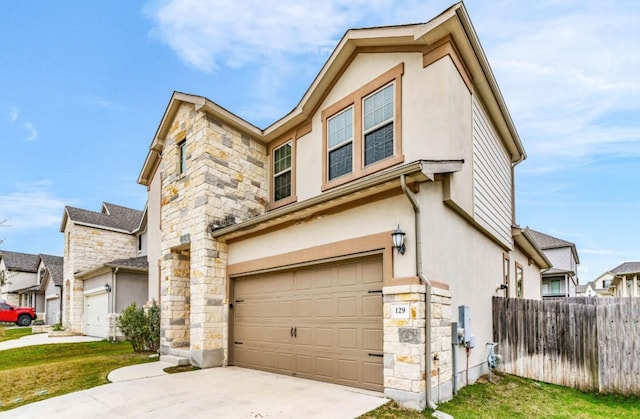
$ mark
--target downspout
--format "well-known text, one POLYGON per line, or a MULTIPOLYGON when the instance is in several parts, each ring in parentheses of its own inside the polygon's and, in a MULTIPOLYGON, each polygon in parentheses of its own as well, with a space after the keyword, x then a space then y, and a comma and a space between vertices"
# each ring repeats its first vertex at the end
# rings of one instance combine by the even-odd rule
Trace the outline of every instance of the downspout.
POLYGON ((116 329, 116 298, 117 294, 116 292, 117 282, 116 280, 119 267, 116 267, 112 272, 112 288, 111 297, 112 307, 111 311, 112 315, 112 332, 113 330, 112 338, 113 342, 117 342, 116 329))
POLYGON ((431 399, 431 376, 432 362, 430 350, 431 346, 431 282, 422 274, 422 251, 421 228, 420 208, 413 193, 408 188, 406 182, 406 175, 400 176, 401 187, 411 204, 414 211, 414 222, 416 246, 416 273, 418 277, 425 285, 425 382, 425 395, 426 405, 431 409, 436 410, 437 406, 431 399))

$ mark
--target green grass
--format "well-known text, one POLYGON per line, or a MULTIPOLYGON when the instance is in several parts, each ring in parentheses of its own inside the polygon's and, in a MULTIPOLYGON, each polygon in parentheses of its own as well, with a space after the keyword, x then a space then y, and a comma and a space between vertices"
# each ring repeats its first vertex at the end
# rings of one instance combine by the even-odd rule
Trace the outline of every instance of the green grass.
POLYGON ((54 344, 32 346, 0 351, 0 383, 4 383, 0 388, 0 411, 7 410, 28 403, 108 383, 107 376, 109 372, 120 367, 152 361, 147 353, 134 353, 129 342, 114 343, 99 341, 82 343, 54 344))
MULTIPOLYGON (((494 374, 494 382, 490 383, 482 377, 477 383, 462 388, 453 400, 439 405, 438 410, 450 414, 457 419, 472 418, 589 418, 619 418, 640 417, 640 398, 586 393, 573 389, 534 381, 514 376, 494 374)), ((397 417, 408 418, 421 418, 430 417, 431 412, 413 412, 402 410, 394 403, 388 403, 380 408, 366 414, 361 418, 372 419, 393 418, 397 417)))
POLYGON ((32 329, 30 327, 12 328, 0 327, 0 342, 9 340, 18 339, 24 336, 32 334, 32 329))

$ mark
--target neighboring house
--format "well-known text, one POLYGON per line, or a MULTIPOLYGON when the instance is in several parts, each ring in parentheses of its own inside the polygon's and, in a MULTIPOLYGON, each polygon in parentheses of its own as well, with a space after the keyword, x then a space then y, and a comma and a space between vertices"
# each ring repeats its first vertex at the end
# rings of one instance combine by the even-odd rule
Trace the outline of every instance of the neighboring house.
POLYGON ((548 298, 571 297, 576 297, 576 288, 579 284, 579 280, 577 274, 577 266, 579 263, 578 253, 575 244, 528 228, 526 228, 547 257, 552 266, 542 274, 542 298, 548 298))
POLYGON ((84 334, 92 336, 115 338, 123 336, 116 325, 117 314, 135 302, 140 308, 148 301, 148 265, 146 255, 138 257, 111 261, 75 275, 76 280, 83 280, 84 288, 84 334))
POLYGON ((44 302, 43 308, 44 314, 42 317, 46 324, 53 325, 57 323, 61 323, 61 319, 63 296, 63 257, 40 254, 37 264, 38 268, 39 294, 44 302))
POLYGON ((615 275, 611 272, 607 271, 591 282, 592 288, 596 291, 599 296, 614 296, 613 290, 611 287, 615 275))
POLYGON ((145 212, 104 202, 100 212, 96 212, 65 206, 60 230, 65 235, 63 279, 63 325, 73 332, 88 334, 100 337, 116 337, 116 332, 113 327, 115 310, 134 302, 141 306, 148 301, 147 293, 142 297, 138 291, 142 286, 147 290, 148 284, 146 275, 142 275, 146 268, 146 253, 143 245, 146 241, 145 212))
POLYGON ((594 282, 593 281, 585 284, 581 284, 576 287, 576 297, 596 297, 599 295, 594 286, 594 282))
POLYGON ((10 304, 17 306, 33 307, 38 314, 42 313, 44 308, 43 301, 38 301, 37 295, 38 287, 37 263, 39 255, 7 251, 2 250, 0 253, 0 270, 6 279, 7 283, 4 287, 0 288, 0 300, 4 300, 10 304))
POLYGON ((610 287, 612 290, 614 296, 619 297, 640 297, 640 262, 636 261, 634 262, 625 262, 610 271, 613 276, 610 287))
POLYGON ((540 270, 549 267, 548 260, 525 231, 514 226, 514 167, 526 154, 462 2, 445 11, 428 23, 352 30, 346 33, 295 109, 266 129, 260 129, 204 97, 174 91, 154 137, 138 181, 148 187, 148 228, 150 272, 150 291, 161 284, 161 354, 184 355, 199 367, 241 366, 379 391, 407 406, 421 409, 438 395, 444 400, 451 397, 453 377, 465 377, 462 361, 453 372, 451 322, 459 322, 459 306, 466 306, 466 338, 470 351, 459 345, 454 349, 457 359, 467 359, 470 383, 486 371, 486 342, 492 341, 492 296, 504 294, 499 285, 506 281, 511 292, 525 298, 540 298, 540 270), (393 232, 405 242, 394 249, 393 232))

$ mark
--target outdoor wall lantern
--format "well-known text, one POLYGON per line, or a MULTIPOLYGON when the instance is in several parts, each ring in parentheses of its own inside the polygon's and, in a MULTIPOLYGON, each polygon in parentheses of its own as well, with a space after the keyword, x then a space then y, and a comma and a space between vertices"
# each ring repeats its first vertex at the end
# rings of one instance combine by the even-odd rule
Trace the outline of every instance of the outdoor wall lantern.
POLYGON ((108 283, 104 285, 104 288, 107 293, 111 292, 111 287, 108 283))
POLYGON ((402 255, 405 253, 405 249, 404 240, 405 234, 398 225, 398 228, 392 233, 391 234, 393 241, 394 246, 393 247, 397 250, 398 254, 402 255))

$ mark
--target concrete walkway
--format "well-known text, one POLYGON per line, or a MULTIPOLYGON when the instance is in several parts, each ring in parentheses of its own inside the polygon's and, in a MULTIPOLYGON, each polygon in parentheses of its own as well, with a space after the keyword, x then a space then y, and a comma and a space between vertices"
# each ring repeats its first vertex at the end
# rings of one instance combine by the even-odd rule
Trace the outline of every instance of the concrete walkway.
POLYGON ((89 418, 93 419, 134 418, 303 418, 354 418, 378 407, 388 401, 381 394, 347 387, 235 367, 214 368, 175 374, 163 374, 147 378, 139 378, 138 376, 161 370, 161 362, 154 362, 139 370, 121 371, 115 376, 123 377, 129 373, 129 379, 30 404, 1 413, 0 418, 89 418))
POLYGON ((0 351, 2 350, 11 349, 28 346, 48 344, 84 342, 99 341, 104 339, 100 338, 85 336, 52 337, 49 337, 47 333, 40 333, 25 336, 19 339, 17 339, 0 342, 0 351))

